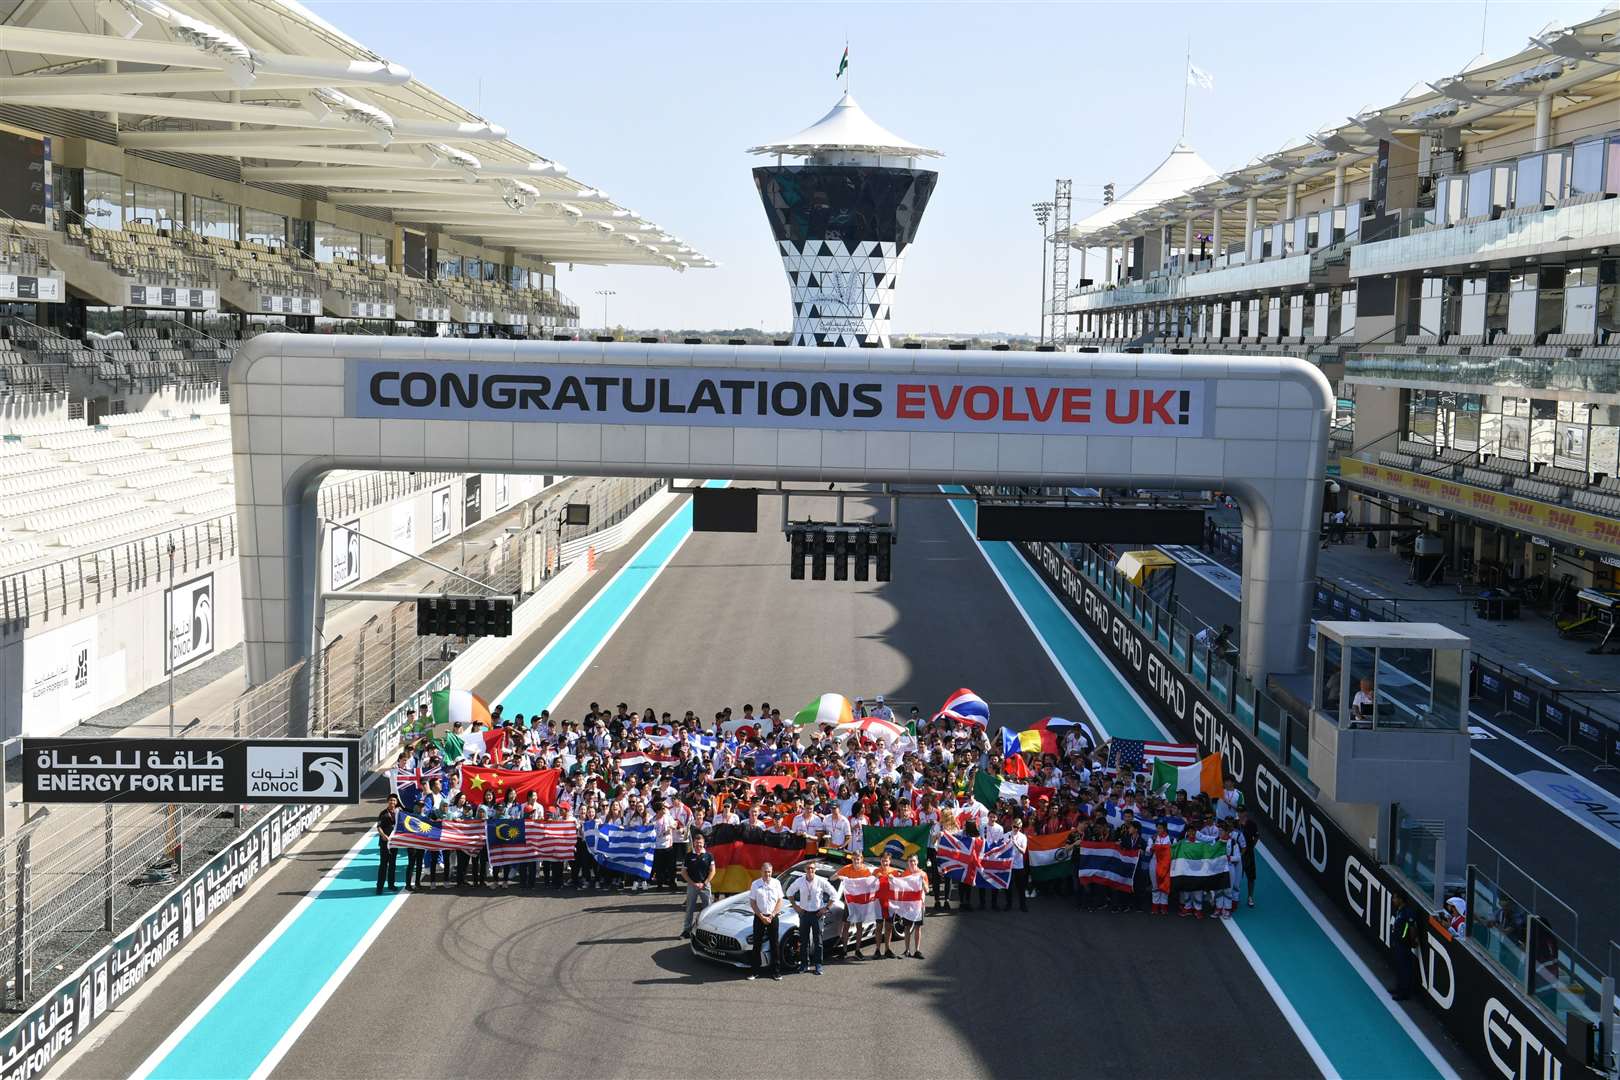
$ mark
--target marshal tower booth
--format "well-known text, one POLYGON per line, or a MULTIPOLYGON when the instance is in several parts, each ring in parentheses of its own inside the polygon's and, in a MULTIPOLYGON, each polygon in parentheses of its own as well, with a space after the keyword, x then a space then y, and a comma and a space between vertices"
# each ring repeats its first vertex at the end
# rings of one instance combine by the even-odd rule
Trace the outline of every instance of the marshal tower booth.
POLYGON ((901 138, 874 122, 846 91, 834 108, 814 125, 789 138, 751 148, 749 153, 775 156, 776 164, 756 167, 753 174, 788 276, 793 307, 792 344, 814 346, 887 346, 894 295, 903 259, 915 236, 939 174, 917 166, 918 159, 940 157, 941 153, 901 138), (786 157, 802 158, 802 165, 784 164, 786 157))

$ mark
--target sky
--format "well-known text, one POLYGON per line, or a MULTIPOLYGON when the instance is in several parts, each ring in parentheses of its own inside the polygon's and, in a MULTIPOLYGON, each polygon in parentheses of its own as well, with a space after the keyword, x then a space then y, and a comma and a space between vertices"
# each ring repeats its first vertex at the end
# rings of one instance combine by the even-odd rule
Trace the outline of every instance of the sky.
POLYGON ((1052 198, 1055 178, 1073 179, 1076 221, 1097 208, 1105 181, 1123 191, 1154 169, 1180 137, 1186 57, 1213 77, 1213 90, 1191 89, 1186 138, 1217 171, 1232 169, 1368 107, 1390 105, 1415 85, 1454 73, 1479 55, 1511 56, 1548 23, 1565 25, 1598 15, 1597 0, 1187 3, 609 3, 557 3, 514 0, 305 0, 325 19, 444 95, 506 128, 514 140, 551 159, 721 264, 718 269, 675 271, 650 267, 559 267, 559 287, 580 305, 582 326, 618 325, 664 329, 787 328, 791 317, 786 279, 751 177, 749 147, 793 134, 819 119, 840 97, 837 64, 848 38, 852 94, 877 122, 913 142, 943 150, 937 186, 901 275, 892 324, 894 333, 1036 332, 1041 288, 1041 235, 1030 204, 1052 198))

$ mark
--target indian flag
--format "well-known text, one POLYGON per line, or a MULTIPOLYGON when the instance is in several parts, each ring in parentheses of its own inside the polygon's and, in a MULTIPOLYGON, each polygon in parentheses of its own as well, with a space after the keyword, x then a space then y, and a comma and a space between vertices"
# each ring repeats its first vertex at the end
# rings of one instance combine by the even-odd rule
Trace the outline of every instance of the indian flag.
POLYGON ((852 723, 854 719, 852 704, 849 698, 833 693, 825 693, 798 711, 793 718, 793 723, 797 726, 805 726, 815 724, 825 727, 835 727, 842 724, 852 723))
POLYGON ((448 689, 432 692, 432 716, 435 725, 459 723, 464 724, 464 731, 480 725, 487 728, 493 724, 488 704, 477 695, 465 690, 448 689))
POLYGON ((1185 791, 1191 796, 1201 792, 1213 798, 1219 798, 1223 792, 1223 756, 1218 752, 1209 755, 1193 765, 1178 767, 1159 760, 1154 761, 1151 782, 1152 790, 1173 799, 1179 791, 1185 791))
POLYGON ((1032 881, 1038 882, 1059 880, 1072 873, 1071 851, 1067 845, 1069 834, 1065 831, 1027 836, 1026 859, 1032 881))

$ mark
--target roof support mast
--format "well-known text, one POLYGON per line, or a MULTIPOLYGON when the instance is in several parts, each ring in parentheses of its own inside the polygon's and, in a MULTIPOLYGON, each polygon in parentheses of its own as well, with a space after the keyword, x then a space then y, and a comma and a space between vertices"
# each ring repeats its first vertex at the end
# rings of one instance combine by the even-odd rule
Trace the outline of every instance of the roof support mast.
POLYGON ((1051 295, 1054 300, 1050 342, 1059 351, 1066 351, 1068 324, 1067 309, 1068 277, 1070 244, 1068 238, 1071 219, 1072 179, 1058 179, 1056 183, 1053 210, 1053 236, 1064 239, 1054 245, 1052 260, 1052 278, 1051 295))

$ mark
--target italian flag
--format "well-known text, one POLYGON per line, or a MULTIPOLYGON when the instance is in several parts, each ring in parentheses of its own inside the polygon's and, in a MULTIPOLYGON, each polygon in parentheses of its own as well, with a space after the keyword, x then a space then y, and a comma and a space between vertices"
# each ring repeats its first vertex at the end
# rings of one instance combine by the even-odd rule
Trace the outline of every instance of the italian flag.
POLYGON ((847 69, 849 61, 849 50, 847 44, 842 56, 835 78, 841 77, 847 69))
POLYGON ((1181 767, 1168 764, 1162 760, 1154 760, 1150 785, 1154 792, 1173 798, 1182 790, 1192 796, 1201 792, 1213 798, 1219 798, 1223 793, 1223 756, 1218 752, 1209 755, 1193 765, 1181 767))
POLYGON ((1071 852, 1067 845, 1069 833, 1065 832, 1028 836, 1026 859, 1032 881, 1037 882, 1059 880, 1072 873, 1071 852))
POLYGON ((847 697, 832 693, 824 693, 818 698, 800 709, 793 717, 794 726, 804 726, 815 724, 824 727, 833 727, 854 722, 852 703, 847 697))

